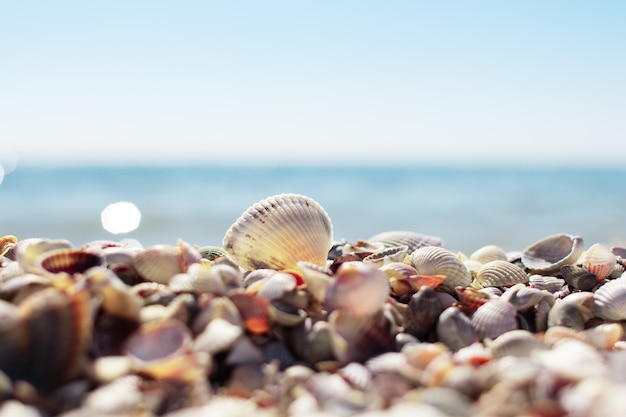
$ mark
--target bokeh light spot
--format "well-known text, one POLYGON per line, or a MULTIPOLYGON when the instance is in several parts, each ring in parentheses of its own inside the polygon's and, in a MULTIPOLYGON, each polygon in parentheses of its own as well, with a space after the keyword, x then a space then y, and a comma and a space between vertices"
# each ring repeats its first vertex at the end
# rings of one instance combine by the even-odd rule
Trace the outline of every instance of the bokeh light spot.
POLYGON ((105 230, 113 234, 126 233, 133 231, 138 227, 141 219, 141 213, 137 207, 133 203, 127 202, 116 202, 108 205, 101 213, 101 219, 103 227, 105 230))

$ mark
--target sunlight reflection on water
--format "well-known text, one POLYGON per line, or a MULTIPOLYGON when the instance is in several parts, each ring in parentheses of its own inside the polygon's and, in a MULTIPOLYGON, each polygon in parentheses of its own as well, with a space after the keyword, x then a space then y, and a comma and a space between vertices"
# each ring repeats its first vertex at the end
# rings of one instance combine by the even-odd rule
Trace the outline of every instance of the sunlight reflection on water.
POLYGON ((138 228, 141 218, 141 213, 137 207, 131 202, 116 202, 108 205, 101 213, 101 219, 103 228, 107 231, 114 234, 127 233, 138 228))

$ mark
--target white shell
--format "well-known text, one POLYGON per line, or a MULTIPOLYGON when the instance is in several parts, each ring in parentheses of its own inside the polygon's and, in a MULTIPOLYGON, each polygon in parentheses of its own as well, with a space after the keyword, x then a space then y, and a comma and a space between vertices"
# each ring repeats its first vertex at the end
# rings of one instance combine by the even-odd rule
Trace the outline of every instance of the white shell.
POLYGON ((497 246, 493 245, 487 245, 480 248, 471 254, 469 258, 471 260, 480 262, 481 264, 485 264, 491 261, 498 260, 507 260, 507 255, 505 251, 501 248, 497 246))
POLYGON ((488 338, 493 339, 509 331, 517 329, 516 312, 515 308, 512 304, 499 300, 492 300, 479 307, 473 315, 471 320, 472 324, 476 331, 480 340, 488 338))
POLYGON ((323 266, 326 262, 332 243, 332 224, 328 215, 319 203, 308 197, 296 194, 281 194, 264 199, 248 208, 227 231, 223 240, 223 247, 238 265, 247 270, 266 268, 277 270, 295 268, 300 260, 323 266))
POLYGON ((622 277, 612 280, 598 288, 593 295, 594 301, 593 309, 596 316, 608 320, 615 320, 617 321, 626 319, 626 278, 622 276, 622 277))
POLYGON ((432 246, 426 246, 418 249, 411 253, 409 258, 411 263, 420 275, 445 275, 446 279, 438 287, 448 292, 454 293, 454 288, 457 286, 467 287, 471 281, 471 275, 469 271, 462 261, 453 253, 440 247, 432 246))
POLYGON ((425 246, 435 246, 442 247, 444 244, 443 240, 439 237, 426 235, 420 233, 408 231, 387 231, 375 235, 366 240, 369 242, 375 243, 373 242, 381 243, 386 247, 391 247, 405 245, 408 247, 408 252, 410 253, 419 248, 425 246))
POLYGON ((556 234, 547 237, 527 247, 522 253, 521 260, 525 267, 529 269, 531 273, 550 274, 557 273, 563 265, 567 265, 574 264, 584 251, 584 240, 580 237, 567 234, 556 234))
POLYGON ((479 269, 476 275, 476 282, 482 287, 508 287, 520 283, 528 283, 528 277, 525 271, 518 266, 505 260, 495 260, 486 263, 479 269))
POLYGON ((616 256, 606 247, 597 243, 587 249, 580 258, 578 262, 588 271, 596 276, 597 280, 600 281, 609 276, 613 271, 617 262, 616 256))

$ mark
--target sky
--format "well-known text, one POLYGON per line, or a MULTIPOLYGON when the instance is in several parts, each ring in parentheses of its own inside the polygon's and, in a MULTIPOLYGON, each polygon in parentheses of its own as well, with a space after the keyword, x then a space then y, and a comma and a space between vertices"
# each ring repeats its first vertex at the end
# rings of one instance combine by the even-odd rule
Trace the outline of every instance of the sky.
POLYGON ((285 1, 95 1, 0 2, 0 162, 6 172, 20 165, 149 164, 328 164, 565 165, 626 166, 626 2, 618 1, 285 1))

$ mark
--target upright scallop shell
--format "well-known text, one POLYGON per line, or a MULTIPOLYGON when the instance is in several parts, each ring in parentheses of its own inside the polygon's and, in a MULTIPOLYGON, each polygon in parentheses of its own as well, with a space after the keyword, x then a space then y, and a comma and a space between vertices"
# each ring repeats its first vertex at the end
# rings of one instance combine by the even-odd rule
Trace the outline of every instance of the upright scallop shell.
POLYGON ((522 263, 533 273, 544 274, 544 275, 551 274, 558 272, 562 266, 567 265, 574 264, 584 251, 584 243, 582 237, 565 234, 556 234, 547 237, 527 247, 523 252, 521 258, 522 263))
POLYGON ((264 199, 248 208, 227 231, 223 240, 223 247, 238 265, 247 270, 266 268, 278 270, 296 268, 299 261, 305 261, 324 266, 332 243, 332 224, 328 215, 319 203, 308 197, 296 194, 281 194, 264 199))
POLYGON ((454 293, 456 286, 467 287, 471 281, 471 275, 469 271, 460 259, 453 253, 440 247, 432 246, 427 246, 418 249, 411 253, 409 258, 411 263, 418 272, 419 275, 443 275, 447 277, 439 287, 450 293, 454 293))

